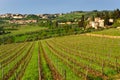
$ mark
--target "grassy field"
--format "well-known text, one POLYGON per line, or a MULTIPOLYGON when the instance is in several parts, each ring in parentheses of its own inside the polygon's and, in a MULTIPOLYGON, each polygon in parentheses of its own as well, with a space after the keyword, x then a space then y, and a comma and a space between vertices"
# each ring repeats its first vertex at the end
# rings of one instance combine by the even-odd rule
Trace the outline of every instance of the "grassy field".
POLYGON ((102 31, 92 32, 92 33, 96 34, 109 35, 116 36, 120 36, 120 29, 114 28, 109 28, 111 29, 107 29, 102 31))
POLYGON ((21 26, 17 28, 19 29, 11 32, 14 34, 20 34, 21 33, 22 34, 27 32, 31 32, 38 31, 42 29, 47 29, 45 27, 33 26, 25 25, 27 26, 21 26))
POLYGON ((25 74, 24 75, 22 79, 23 80, 38 80, 38 76, 39 78, 38 73, 38 43, 36 41, 35 45, 32 55, 33 55, 27 67, 26 68, 25 74))
MULTIPOLYGON (((111 76, 116 74, 117 73, 115 69, 114 71, 116 60, 116 59, 119 61, 116 63, 120 64, 120 60, 118 58, 120 56, 119 52, 120 54, 119 47, 120 43, 119 41, 120 39, 113 39, 103 38, 87 36, 82 36, 79 35, 75 36, 69 36, 61 38, 54 38, 54 41, 52 38, 48 43, 55 46, 52 47, 55 48, 64 48, 62 49, 68 53, 67 57, 68 55, 69 57, 71 52, 71 56, 75 55, 75 57, 73 57, 79 61, 81 61, 80 63, 86 66, 89 65, 91 65, 91 68, 95 70, 96 71, 101 72, 102 66, 102 62, 105 62, 104 71, 103 73, 108 76, 111 77, 111 76), (108 65, 111 65, 112 63, 112 66, 111 67, 108 65), (73 54, 75 53, 80 53, 78 54, 73 54), (112 68, 113 64, 114 66, 114 68, 112 68)), ((57 50, 61 51, 60 49, 57 50)))
POLYGON ((99 37, 80 35, 72 35, 70 36, 58 37, 39 41, 33 42, 18 43, 2 45, 0 47, 0 66, 1 64, 0 71, 0 80, 6 80, 4 79, 11 80, 19 79, 26 80, 37 80, 43 78, 41 79, 48 80, 86 80, 84 79, 91 80, 104 80, 108 79, 109 80, 113 80, 120 79, 120 52, 119 48, 120 44, 120 39, 115 39, 99 37))
POLYGON ((30 25, 32 26, 28 25, 22 25, 24 26, 19 26, 14 29, 16 30, 10 30, 12 29, 8 30, 5 31, 10 31, 11 33, 10 34, 0 35, 0 37, 7 36, 15 35, 19 34, 23 34, 28 32, 32 32, 39 31, 43 29, 48 29, 44 27, 34 26, 30 25))
POLYGON ((69 20, 78 19, 82 17, 80 16, 87 14, 85 13, 70 13, 62 15, 56 18, 59 20, 69 20))
POLYGON ((75 19, 79 20, 83 14, 85 17, 89 17, 92 16, 96 14, 95 12, 72 12, 70 13, 64 14, 56 18, 58 20, 67 20, 65 21, 69 20, 73 20, 75 19))

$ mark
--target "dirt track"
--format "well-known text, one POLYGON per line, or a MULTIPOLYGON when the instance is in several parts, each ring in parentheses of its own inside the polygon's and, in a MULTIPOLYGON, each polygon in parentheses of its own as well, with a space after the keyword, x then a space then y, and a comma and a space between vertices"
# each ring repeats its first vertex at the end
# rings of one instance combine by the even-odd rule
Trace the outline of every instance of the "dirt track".
POLYGON ((119 39, 120 39, 120 36, 114 36, 108 35, 98 34, 86 33, 87 34, 83 34, 81 35, 93 36, 106 38, 119 39))

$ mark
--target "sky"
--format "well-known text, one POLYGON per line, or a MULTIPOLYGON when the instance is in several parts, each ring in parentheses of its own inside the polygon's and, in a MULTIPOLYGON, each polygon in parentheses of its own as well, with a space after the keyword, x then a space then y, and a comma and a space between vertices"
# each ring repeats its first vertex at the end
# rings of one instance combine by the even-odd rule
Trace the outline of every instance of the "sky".
POLYGON ((14 13, 29 14, 44 14, 49 13, 47 14, 51 13, 49 14, 60 13, 65 13, 73 11, 82 11, 80 10, 84 11, 99 10, 113 10, 119 8, 120 10, 120 0, 0 0, 0 14, 9 13, 14 13))

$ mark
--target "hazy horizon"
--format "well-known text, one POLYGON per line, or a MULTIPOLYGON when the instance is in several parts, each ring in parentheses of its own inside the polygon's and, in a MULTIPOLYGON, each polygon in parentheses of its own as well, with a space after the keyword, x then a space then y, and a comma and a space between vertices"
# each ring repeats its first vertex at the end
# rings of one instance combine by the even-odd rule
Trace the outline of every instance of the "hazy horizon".
POLYGON ((73 11, 85 11, 100 10, 113 10, 119 8, 120 8, 120 4, 119 6, 120 1, 110 0, 109 1, 105 0, 80 0, 72 1, 74 0, 70 1, 66 0, 67 1, 61 0, 58 1, 54 0, 49 1, 41 0, 42 1, 36 0, 37 1, 33 0, 29 1, 21 0, 17 1, 19 0, 0 0, 0 14, 11 13, 29 14, 50 14, 61 13, 65 13, 73 11))

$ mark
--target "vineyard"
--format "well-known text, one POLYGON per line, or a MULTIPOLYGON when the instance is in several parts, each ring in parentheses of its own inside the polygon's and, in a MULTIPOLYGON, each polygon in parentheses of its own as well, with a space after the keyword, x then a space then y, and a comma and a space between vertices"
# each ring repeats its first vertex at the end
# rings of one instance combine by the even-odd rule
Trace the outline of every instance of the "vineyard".
POLYGON ((70 35, 72 36, 57 37, 44 40, 29 42, 17 43, 2 45, 0 47, 0 80, 113 80, 120 79, 120 49, 120 39, 105 38, 101 37, 81 35, 70 35))

